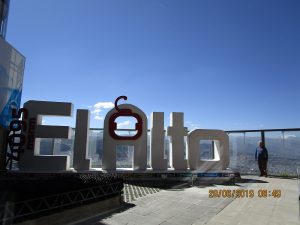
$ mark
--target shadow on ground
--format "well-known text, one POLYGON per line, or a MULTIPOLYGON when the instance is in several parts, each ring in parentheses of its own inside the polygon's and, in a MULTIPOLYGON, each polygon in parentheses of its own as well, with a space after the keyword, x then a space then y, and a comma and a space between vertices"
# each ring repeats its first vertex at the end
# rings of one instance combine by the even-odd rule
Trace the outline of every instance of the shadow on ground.
POLYGON ((239 183, 269 183, 269 182, 262 180, 256 179, 246 178, 242 178, 238 181, 236 182, 239 183))
POLYGON ((268 175, 269 178, 284 179, 293 180, 297 180, 297 177, 286 176, 282 176, 268 175))
POLYGON ((135 204, 129 203, 122 203, 121 206, 115 209, 111 210, 99 215, 97 215, 89 219, 83 220, 85 221, 75 222, 71 224, 74 225, 106 225, 108 224, 104 222, 100 222, 103 220, 112 217, 113 215, 121 213, 125 211, 134 207, 135 207, 135 204))

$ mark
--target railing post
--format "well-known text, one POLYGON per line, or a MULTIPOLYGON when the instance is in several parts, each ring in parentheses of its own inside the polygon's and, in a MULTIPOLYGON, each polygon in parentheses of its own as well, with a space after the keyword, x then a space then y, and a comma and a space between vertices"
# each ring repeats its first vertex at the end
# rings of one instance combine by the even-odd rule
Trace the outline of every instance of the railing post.
POLYGON ((265 140, 265 132, 263 131, 261 131, 261 140, 264 144, 265 145, 266 145, 265 140))

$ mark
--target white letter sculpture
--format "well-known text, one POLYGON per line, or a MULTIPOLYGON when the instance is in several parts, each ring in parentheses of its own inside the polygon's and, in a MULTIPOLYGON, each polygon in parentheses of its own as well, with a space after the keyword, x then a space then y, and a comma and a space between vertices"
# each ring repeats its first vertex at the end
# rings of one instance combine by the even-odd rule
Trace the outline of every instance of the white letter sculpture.
POLYGON ((213 171, 217 171, 224 170, 228 167, 229 163, 229 137, 224 131, 220 130, 213 130, 197 129, 190 132, 188 136, 188 142, 189 162, 190 170, 213 171), (214 159, 208 160, 200 160, 200 154, 201 150, 200 145, 200 140, 214 140, 214 159))
POLYGON ((103 148, 102 169, 109 171, 112 170, 116 170, 116 149, 118 145, 130 145, 134 146, 134 155, 133 170, 147 170, 147 118, 144 112, 137 107, 133 105, 129 104, 123 104, 118 106, 121 110, 124 109, 130 110, 134 113, 138 114, 142 120, 142 135, 138 139, 134 140, 117 140, 112 137, 109 132, 109 123, 110 117, 119 112, 115 108, 109 111, 106 116, 104 122, 103 144, 103 148))
POLYGON ((151 166, 153 170, 167 170, 168 166, 168 162, 167 159, 164 159, 164 144, 165 140, 164 127, 164 113, 162 112, 153 112, 151 115, 151 131, 150 150, 151 162, 151 166))
POLYGON ((76 121, 75 137, 74 144, 74 150, 73 165, 74 169, 79 170, 90 170, 90 165, 91 163, 89 158, 88 160, 88 153, 89 135, 89 131, 90 115, 89 110, 79 109, 77 110, 76 121))
POLYGON ((186 127, 184 127, 183 117, 183 113, 174 113, 174 112, 170 114, 170 124, 171 126, 167 128, 167 136, 171 136, 170 141, 170 166, 176 170, 186 170, 187 168, 187 161, 184 157, 185 149, 184 136, 188 136, 187 135, 188 132, 186 127))
POLYGON ((67 126, 51 126, 41 125, 42 121, 42 115, 59 116, 72 116, 73 107, 72 103, 56 102, 34 101, 27 101, 23 106, 28 110, 27 129, 25 135, 27 138, 25 145, 26 146, 24 152, 20 155, 21 159, 19 162, 19 166, 20 170, 27 171, 62 171, 69 170, 70 166, 70 160, 69 156, 65 155, 40 155, 40 138, 70 138, 71 134, 71 128, 67 126))

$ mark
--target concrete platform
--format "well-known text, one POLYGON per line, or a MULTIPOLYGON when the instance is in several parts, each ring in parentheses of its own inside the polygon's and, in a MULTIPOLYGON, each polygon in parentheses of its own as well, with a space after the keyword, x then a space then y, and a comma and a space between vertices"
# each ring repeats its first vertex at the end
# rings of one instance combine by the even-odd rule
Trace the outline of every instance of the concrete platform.
POLYGON ((298 184, 298 180, 294 179, 286 179, 271 177, 267 178, 255 176, 243 176, 241 182, 234 185, 189 186, 166 190, 144 196, 131 203, 126 203, 121 207, 115 210, 72 224, 99 224, 110 224, 114 225, 127 224, 143 224, 180 225, 184 224, 233 225, 246 225, 291 224, 300 224, 299 215, 298 184), (213 198, 209 198, 209 193, 213 190, 217 193, 221 190, 227 190, 223 192, 228 194, 230 189, 232 195, 226 195, 213 198), (250 189, 254 195, 252 199, 250 196, 246 197, 246 192, 250 193, 250 189), (235 194, 244 192, 244 197, 239 197, 235 194), (257 195, 262 195, 268 193, 264 198, 257 195))

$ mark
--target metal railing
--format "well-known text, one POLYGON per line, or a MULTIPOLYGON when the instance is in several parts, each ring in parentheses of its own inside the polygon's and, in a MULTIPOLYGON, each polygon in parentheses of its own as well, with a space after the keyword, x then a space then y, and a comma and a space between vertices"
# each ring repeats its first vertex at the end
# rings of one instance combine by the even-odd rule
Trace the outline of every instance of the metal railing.
POLYGON ((83 189, 60 193, 42 197, 38 198, 31 199, 23 201, 13 202, 6 201, 4 205, 0 205, 0 222, 5 223, 10 221, 10 222, 30 216, 36 216, 43 213, 51 212, 56 209, 64 209, 67 207, 79 204, 88 203, 86 202, 98 200, 105 197, 116 195, 120 195, 123 188, 123 182, 119 181, 121 182, 117 182, 84 188, 83 189))

